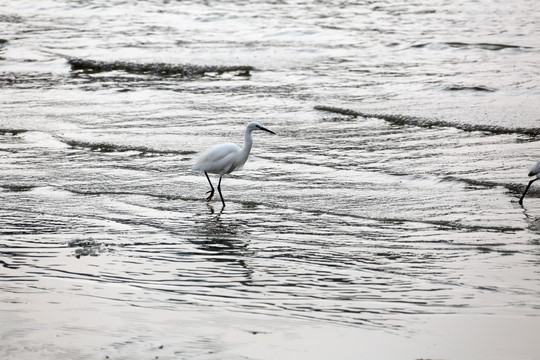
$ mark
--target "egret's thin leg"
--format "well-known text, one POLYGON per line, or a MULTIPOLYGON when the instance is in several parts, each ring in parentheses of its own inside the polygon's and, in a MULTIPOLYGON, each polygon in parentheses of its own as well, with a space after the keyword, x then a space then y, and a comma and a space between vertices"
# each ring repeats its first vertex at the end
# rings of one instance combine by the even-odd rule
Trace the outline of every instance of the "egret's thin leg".
POLYGON ((223 206, 224 208, 225 206, 225 204, 224 199, 222 194, 220 185, 221 185, 222 176, 221 174, 219 179, 218 186, 218 191, 220 195, 223 206))
POLYGON ((214 188, 206 171, 204 172, 209 183, 211 188, 211 190, 207 192, 207 194, 210 193, 210 194, 206 199, 206 201, 210 201, 213 198, 214 194, 214 188))
POLYGON ((520 206, 521 205, 523 204, 523 200, 529 188, 534 181, 538 180, 538 178, 534 178, 536 179, 531 180, 528 184, 526 188, 519 201, 520 206))

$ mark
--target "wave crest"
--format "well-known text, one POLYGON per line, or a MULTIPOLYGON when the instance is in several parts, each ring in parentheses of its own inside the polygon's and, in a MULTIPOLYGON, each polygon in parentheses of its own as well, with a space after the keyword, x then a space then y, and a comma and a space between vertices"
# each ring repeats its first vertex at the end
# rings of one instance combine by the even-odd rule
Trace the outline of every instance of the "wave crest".
POLYGON ((540 136, 540 128, 523 128, 519 127, 513 128, 509 128, 495 125, 479 124, 455 123, 447 121, 396 114, 374 114, 366 113, 354 110, 321 105, 314 106, 315 110, 330 112, 348 116, 371 118, 376 118, 400 125, 410 125, 422 127, 450 127, 465 131, 474 131, 487 132, 495 134, 519 134, 531 136, 540 136))
POLYGON ((82 141, 65 139, 60 140, 73 148, 83 148, 90 149, 91 151, 108 153, 109 152, 126 152, 133 151, 138 152, 142 154, 162 154, 185 155, 190 155, 198 153, 193 151, 165 150, 154 149, 149 147, 143 146, 134 146, 114 144, 113 143, 97 142, 98 143, 82 141))
POLYGON ((230 66, 220 65, 208 65, 182 64, 178 65, 162 63, 141 63, 118 61, 108 62, 73 58, 68 60, 69 65, 73 71, 82 71, 95 73, 113 71, 124 71, 128 73, 141 74, 148 74, 168 76, 194 77, 203 76, 209 73, 214 73, 221 74, 231 72, 238 72, 238 76, 250 76, 250 73, 254 68, 248 65, 234 65, 230 66))

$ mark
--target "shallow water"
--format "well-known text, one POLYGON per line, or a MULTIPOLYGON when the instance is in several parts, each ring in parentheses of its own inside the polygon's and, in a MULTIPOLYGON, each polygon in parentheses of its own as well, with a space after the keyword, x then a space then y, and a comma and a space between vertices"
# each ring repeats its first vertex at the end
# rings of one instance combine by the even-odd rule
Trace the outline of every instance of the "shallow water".
POLYGON ((319 358, 452 359, 535 359, 540 348, 534 336, 540 329, 540 222, 539 187, 534 183, 521 207, 517 201, 527 182, 527 169, 536 162, 540 147, 539 4, 529 1, 506 3, 485 0, 473 2, 292 3, 127 1, 22 1, 0 3, 0 96, 3 110, 0 116, 0 272, 0 356, 7 359, 184 358, 223 359, 319 358), (212 144, 231 141, 241 144, 246 124, 255 119, 278 134, 255 132, 253 153, 243 169, 223 179, 224 210, 217 196, 208 204, 204 200, 208 185, 204 175, 190 170, 198 155, 212 144))

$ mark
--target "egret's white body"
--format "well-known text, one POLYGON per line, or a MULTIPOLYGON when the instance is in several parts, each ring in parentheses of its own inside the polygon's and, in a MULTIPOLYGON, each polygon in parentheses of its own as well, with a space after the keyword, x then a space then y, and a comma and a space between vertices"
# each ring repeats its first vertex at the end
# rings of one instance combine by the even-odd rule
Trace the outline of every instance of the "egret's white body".
POLYGON ((209 173, 222 175, 231 173, 233 171, 242 167, 247 160, 250 152, 251 144, 249 144, 249 148, 245 146, 241 149, 238 145, 231 143, 226 143, 213 146, 200 157, 198 161, 193 167, 194 170, 201 170, 209 173))
POLYGON ((535 176, 535 178, 530 181, 529 182, 526 188, 519 201, 519 204, 522 205, 523 201, 524 198, 529 188, 532 184, 536 180, 540 179, 540 161, 534 165, 531 169, 528 175, 530 177, 535 176))
POLYGON ((251 134, 253 130, 263 130, 275 134, 275 133, 265 128, 259 122, 252 122, 247 125, 245 132, 245 139, 242 148, 235 144, 231 143, 220 144, 211 148, 202 155, 193 167, 194 170, 200 170, 204 172, 211 187, 210 194, 207 198, 207 202, 211 200, 214 194, 214 188, 207 173, 219 174, 218 193, 219 191, 223 207, 225 204, 220 187, 222 178, 225 174, 229 174, 233 171, 242 167, 248 159, 253 142, 251 134))

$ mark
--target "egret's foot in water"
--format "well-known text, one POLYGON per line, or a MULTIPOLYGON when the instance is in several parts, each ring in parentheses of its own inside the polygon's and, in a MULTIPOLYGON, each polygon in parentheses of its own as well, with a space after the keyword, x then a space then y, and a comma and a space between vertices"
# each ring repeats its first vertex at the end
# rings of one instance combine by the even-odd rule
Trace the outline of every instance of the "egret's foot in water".
POLYGON ((213 198, 214 194, 214 190, 209 190, 211 191, 206 192, 206 194, 210 193, 206 199, 206 201, 210 201, 213 198))

